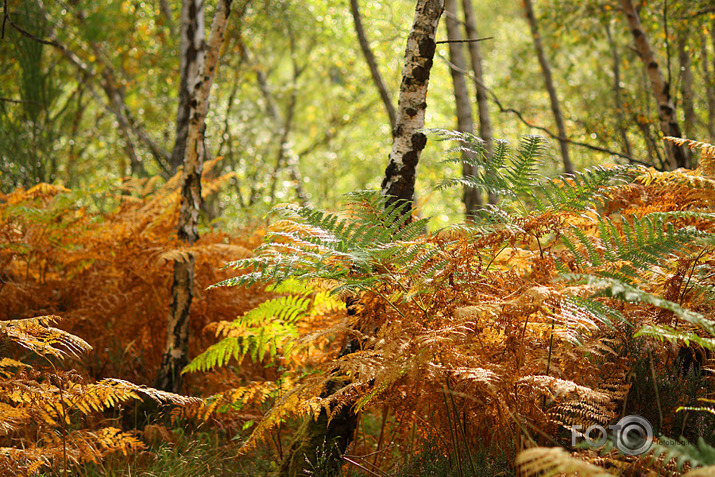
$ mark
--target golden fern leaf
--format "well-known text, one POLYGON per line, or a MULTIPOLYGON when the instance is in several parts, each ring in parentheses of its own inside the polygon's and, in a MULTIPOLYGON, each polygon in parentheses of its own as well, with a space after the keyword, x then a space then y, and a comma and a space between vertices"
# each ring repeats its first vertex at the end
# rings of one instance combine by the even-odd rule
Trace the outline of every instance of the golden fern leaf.
POLYGON ((682 477, 710 477, 715 475, 715 466, 707 466, 690 471, 682 475, 682 477))
POLYGON ((0 361, 0 377, 9 377, 15 374, 15 368, 19 368, 24 367, 28 368, 31 366, 16 360, 9 358, 2 358, 0 361))
POLYGON ((708 143, 691 140, 686 138, 681 138, 668 136, 663 139, 669 141, 679 146, 685 145, 692 150, 699 149, 702 153, 697 170, 701 175, 709 177, 715 176, 715 146, 708 143))
POLYGON ((160 403, 173 404, 182 406, 196 404, 202 402, 202 398, 181 395, 156 389, 143 385, 138 385, 124 380, 113 378, 108 378, 99 382, 98 384, 108 385, 112 388, 116 396, 127 395, 133 395, 136 393, 141 393, 160 403))
POLYGON ((519 471, 519 475, 525 477, 549 477, 561 474, 573 475, 577 475, 581 477, 601 477, 614 475, 602 468, 583 461, 571 456, 567 451, 559 447, 552 448, 536 447, 520 452, 517 457, 516 462, 519 471))
POLYGON ((531 375, 523 377, 517 381, 517 385, 522 386, 528 386, 534 389, 556 401, 569 397, 577 396, 579 399, 593 403, 600 403, 609 402, 611 398, 610 394, 579 385, 573 382, 552 376, 538 375, 531 375))
POLYGON ((105 452, 121 451, 126 456, 130 453, 144 449, 145 445, 139 439, 128 433, 124 432, 117 428, 111 427, 101 429, 100 431, 94 433, 97 443, 102 447, 105 452))
POLYGON ((5 321, 0 321, 0 333, 19 345, 40 355, 48 355, 62 359, 69 355, 77 356, 81 353, 88 352, 93 349, 87 342, 72 334, 51 326, 50 325, 60 321, 60 317, 53 315, 43 316, 25 319, 5 321))

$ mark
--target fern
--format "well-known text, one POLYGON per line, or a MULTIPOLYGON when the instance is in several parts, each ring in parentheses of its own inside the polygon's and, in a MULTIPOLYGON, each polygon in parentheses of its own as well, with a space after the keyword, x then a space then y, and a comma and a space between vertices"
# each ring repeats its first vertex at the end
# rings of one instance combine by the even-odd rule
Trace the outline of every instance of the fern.
MULTIPOLYGON (((652 272, 654 266, 663 266, 666 262, 679 254, 686 253, 698 246, 697 240, 711 240, 713 235, 691 227, 676 228, 671 222, 666 222, 667 214, 649 214, 640 219, 633 215, 630 221, 622 219, 620 231, 612 219, 599 216, 595 221, 595 227, 598 231, 598 236, 589 235, 582 228, 573 226, 560 239, 573 256, 581 269, 585 271, 589 270, 597 276, 611 277, 630 283, 643 279, 643 275, 652 272), (604 263, 609 265, 599 269, 604 263)), ((564 271, 567 267, 562 262, 559 266, 564 271)))
POLYGON ((674 460, 677 471, 683 471, 686 466, 694 470, 683 475, 694 477, 696 475, 712 475, 712 471, 715 470, 715 448, 709 445, 700 437, 696 446, 684 440, 678 443, 668 445, 656 444, 652 448, 653 458, 662 458, 666 464, 674 460))
POLYGON ((516 462, 521 475, 526 477, 539 476, 556 476, 565 473, 575 475, 593 477, 604 477, 613 475, 604 469, 571 456, 568 452, 561 448, 551 448, 537 447, 520 452, 516 462))
MULTIPOLYGON (((133 399, 140 399, 142 395, 161 403, 168 403, 181 406, 196 405, 201 399, 182 396, 116 379, 105 379, 96 383, 88 382, 75 372, 57 370, 54 364, 48 369, 28 365, 20 360, 5 357, 0 360, 0 423, 0 428, 6 436, 21 435, 26 428, 32 438, 21 440, 22 447, 0 448, 0 469, 4 474, 33 473, 44 467, 62 464, 66 470, 67 466, 89 461, 96 462, 109 452, 118 451, 126 454, 143 448, 143 444, 132 435, 111 427, 93 431, 82 429, 71 430, 79 417, 91 415, 133 399)), ((71 334, 50 326, 61 319, 56 316, 43 316, 35 318, 0 322, 0 332, 4 339, 20 346, 39 356, 61 360, 69 356, 77 356, 92 349, 85 341, 71 334)))
POLYGON ((414 240, 425 230, 427 218, 409 222, 402 214, 402 204, 398 202, 390 204, 379 193, 363 191, 349 195, 348 207, 353 211, 346 217, 305 207, 278 206, 273 210, 284 219, 275 224, 267 239, 267 243, 256 250, 256 257, 231 262, 227 266, 239 271, 250 269, 254 271, 220 282, 212 286, 248 286, 258 283, 280 283, 291 278, 306 281, 317 280, 340 280, 344 282, 338 289, 354 291, 369 288, 386 276, 378 272, 387 263, 398 267, 410 261, 403 256, 404 244, 414 240), (349 281, 349 276, 360 276, 358 281, 349 281))

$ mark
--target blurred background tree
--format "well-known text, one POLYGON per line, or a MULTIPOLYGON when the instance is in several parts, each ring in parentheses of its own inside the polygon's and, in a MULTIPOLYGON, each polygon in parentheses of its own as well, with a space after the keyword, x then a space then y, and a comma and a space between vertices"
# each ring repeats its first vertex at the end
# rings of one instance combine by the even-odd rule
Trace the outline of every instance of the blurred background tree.
MULTIPOLYGON (((563 168, 561 152, 567 146, 574 169, 605 162, 635 162, 665 169, 674 167, 662 142, 658 101, 634 43, 623 5, 632 5, 647 37, 673 106, 673 119, 684 134, 710 141, 715 125, 715 12, 708 0, 630 2, 542 0, 530 2, 561 113, 561 127, 555 121, 522 2, 465 1, 454 19, 461 38, 474 38, 474 24, 479 28, 481 65, 464 72, 475 130, 481 131, 476 85, 487 100, 493 137, 514 141, 526 132, 551 136, 550 161, 543 173, 554 174, 563 168)), ((4 27, 0 50, 0 171, 2 192, 44 181, 82 187, 101 178, 120 180, 132 176, 165 181, 175 172, 176 123, 181 81, 180 1, 172 0, 149 2, 75 0, 71 2, 9 0, 3 8, 4 27)), ((233 172, 230 186, 206 201, 207 222, 221 217, 244 224, 277 202, 291 201, 332 208, 346 191, 379 187, 391 147, 392 133, 384 102, 361 50, 350 2, 281 0, 274 2, 244 2, 229 29, 223 51, 224 66, 217 74, 206 130, 207 158, 223 157, 213 173, 233 172)), ((409 2, 365 0, 358 3, 364 37, 389 96, 396 102, 407 34, 414 5, 409 2)), ((457 191, 430 192, 444 172, 433 166, 443 145, 427 144, 419 169, 415 194, 423 214, 436 216, 435 227, 458 220, 466 212, 457 191)), ((450 65, 449 43, 439 43, 430 83, 426 127, 457 127, 450 65)), ((444 19, 437 34, 438 42, 449 38, 444 19)), ((204 16, 211 19, 215 5, 207 1, 204 16)))

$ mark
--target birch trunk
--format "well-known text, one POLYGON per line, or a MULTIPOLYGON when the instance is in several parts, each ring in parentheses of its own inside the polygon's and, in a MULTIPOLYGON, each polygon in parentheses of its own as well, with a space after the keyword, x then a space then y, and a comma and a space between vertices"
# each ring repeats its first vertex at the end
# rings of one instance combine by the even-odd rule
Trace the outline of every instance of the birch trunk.
MULTIPOLYGON (((198 230, 199 213, 201 202, 201 177, 203 168, 205 121, 208 110, 210 90, 219 61, 220 52, 233 0, 219 0, 213 21, 203 60, 188 104, 190 108, 182 179, 180 215, 178 226, 178 238, 187 245, 193 245, 199 237, 198 230)), ((189 252, 184 260, 175 260, 174 265, 174 278, 172 286, 172 298, 167 329, 167 343, 155 384, 157 388, 177 393, 181 392, 182 381, 181 372, 188 362, 188 331, 190 306, 193 297, 194 263, 194 256, 189 252)))
POLYGON ((396 126, 396 122, 397 114, 394 107, 387 87, 381 75, 375 58, 373 54, 363 28, 361 17, 359 10, 358 0, 350 0, 351 11, 353 18, 356 32, 362 52, 367 62, 375 85, 379 93, 389 118, 391 129, 393 136, 396 126))
MULTIPOLYGON (((636 50, 644 64, 658 108, 658 114, 661 130, 664 136, 683 137, 677 121, 676 111, 670 93, 670 89, 659 66, 646 34, 642 26, 639 15, 634 6, 632 0, 620 0, 621 6, 627 19, 630 30, 634 38, 636 50)), ((687 166, 687 149, 667 141, 665 145, 667 162, 669 169, 674 169, 687 166)))
POLYGON ((183 163, 188 135, 190 105, 189 103, 203 58, 203 43, 205 39, 205 27, 204 0, 182 0, 182 6, 180 24, 181 33, 180 60, 180 70, 179 103, 175 128, 176 134, 175 143, 169 163, 173 175, 183 163))
POLYGON ((444 0, 418 0, 412 27, 408 37, 398 103, 397 118, 392 149, 381 187, 383 195, 389 196, 388 203, 393 203, 398 200, 405 201, 404 212, 411 210, 414 193, 416 168, 422 151, 428 139, 420 130, 424 127, 427 89, 435 50, 435 35, 444 7, 444 0))
POLYGON ((538 59, 541 66, 545 84, 549 97, 551 106, 558 132, 562 158, 565 172, 570 173, 574 172, 573 166, 570 159, 566 131, 564 121, 554 83, 550 65, 546 56, 541 40, 536 19, 531 0, 523 0, 523 4, 525 12, 531 31, 538 59))
MULTIPOLYGON (((449 46, 450 61, 454 67, 449 68, 453 82, 457 119, 457 129, 462 132, 473 133, 474 129, 472 114, 471 102, 464 71, 467 71, 466 60, 464 56, 462 40, 458 18, 457 5, 456 0, 445 0, 445 16, 449 46)), ((463 201, 465 205, 465 214, 467 219, 472 219, 476 217, 482 204, 480 192, 476 189, 465 186, 463 193, 463 201)), ((469 164, 463 163, 463 173, 464 177, 475 175, 475 168, 469 164)), ((464 159, 474 158, 474 154, 463 149, 462 154, 464 159)))
MULTIPOLYGON (((479 42, 475 41, 468 42, 469 53, 473 72, 476 81, 476 100, 478 108, 479 126, 479 136, 484 140, 487 153, 490 155, 493 150, 493 130, 489 113, 488 99, 483 72, 482 57, 479 42)), ((466 33, 466 38, 470 40, 478 40, 478 35, 474 11, 471 0, 463 0, 462 2, 464 13, 464 22, 466 33)), ((488 195, 488 202, 494 205, 497 201, 497 196, 491 193, 488 195)))

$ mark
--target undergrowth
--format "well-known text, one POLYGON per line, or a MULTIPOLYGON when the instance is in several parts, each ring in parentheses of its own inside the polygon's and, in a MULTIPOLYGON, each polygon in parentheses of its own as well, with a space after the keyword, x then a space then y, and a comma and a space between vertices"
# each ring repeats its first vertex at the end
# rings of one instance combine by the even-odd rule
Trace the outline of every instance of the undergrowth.
MULTIPOLYGON (((400 215, 401 206, 369 191, 353 194, 341 214, 282 204, 274 209, 279 217, 254 255, 229 264, 241 273, 218 286, 243 286, 299 280, 312 289, 328 291, 347 302, 349 307, 302 331, 289 348, 279 339, 271 352, 281 367, 280 380, 253 384, 254 388, 271 389, 272 406, 258 421, 243 448, 243 453, 275 438, 275 432, 294 419, 336 416, 345 407, 356 413, 381 412, 383 424, 376 439, 358 431, 352 449, 358 462, 370 462, 369 472, 396 472, 404 458, 423 441, 434 441, 457 476, 476 471, 475 448, 513 449, 505 455, 511 470, 532 475, 570 465, 588 475, 604 473, 604 464, 620 471, 660 468, 666 475, 671 464, 668 458, 653 467, 646 457, 633 459, 613 451, 601 456, 594 451, 544 450, 538 446, 571 446, 568 431, 573 426, 609 425, 635 410, 651 405, 655 394, 661 413, 681 412, 675 407, 700 402, 699 412, 713 412, 708 401, 697 400, 713 391, 711 376, 684 375, 679 383, 699 383, 694 395, 672 402, 658 396, 686 349, 703 369, 711 364, 715 257, 712 146, 689 142, 703 151, 699 170, 662 173, 634 166, 601 166, 572 175, 548 179, 535 174, 544 140, 528 136, 514 149, 501 141, 489 157, 478 137, 437 130, 436 136, 459 141, 456 150, 470 149, 475 176, 446 181, 444 187, 466 185, 501 196, 498 206, 486 206, 474 221, 426 234, 424 221, 400 215), (635 378, 638 386, 653 387, 649 397, 631 391, 635 378), (292 347, 307 349, 308 360, 297 359, 292 347), (651 382, 637 369, 648 362, 651 382), (536 448, 516 460, 517 449, 536 448), (385 454, 373 460, 363 456, 385 454)), ((317 314, 303 308, 297 322, 269 318, 271 329, 294 330, 317 314)), ((270 340, 243 340, 242 353, 263 353, 270 340)), ((222 364, 236 352, 223 341, 209 364, 222 364)), ((658 429, 665 434, 676 432, 678 418, 659 419, 658 429)), ((238 403, 248 403, 246 387, 234 391, 238 403)), ((232 326, 244 329, 240 318, 232 326)))

